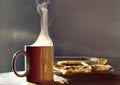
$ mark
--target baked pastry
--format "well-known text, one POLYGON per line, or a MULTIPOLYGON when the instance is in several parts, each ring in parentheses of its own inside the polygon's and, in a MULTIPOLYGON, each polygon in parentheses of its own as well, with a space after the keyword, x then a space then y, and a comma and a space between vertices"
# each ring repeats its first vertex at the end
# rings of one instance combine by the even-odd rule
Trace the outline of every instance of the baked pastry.
POLYGON ((96 65, 91 65, 93 72, 108 72, 113 68, 109 65, 104 65, 94 64, 96 65))
POLYGON ((85 65, 86 63, 79 61, 74 61, 70 60, 72 61, 68 60, 70 61, 59 61, 58 60, 57 65, 70 65, 68 66, 73 65, 85 65))
POLYGON ((77 61, 60 61, 54 66, 54 70, 55 70, 62 73, 64 75, 70 75, 78 73, 90 73, 92 71, 92 67, 83 62, 77 61))
POLYGON ((108 60, 105 58, 92 58, 88 61, 85 62, 89 65, 95 65, 96 64, 103 65, 107 64, 108 60))
POLYGON ((107 65, 108 60, 105 58, 90 58, 89 60, 85 61, 74 60, 70 60, 64 61, 66 60, 60 61, 59 60, 55 66, 54 64, 54 70, 63 74, 64 75, 70 75, 80 73, 86 74, 87 73, 93 73, 91 72, 95 73, 93 72, 99 73, 97 72, 102 73, 111 71, 112 67, 109 65, 107 65))

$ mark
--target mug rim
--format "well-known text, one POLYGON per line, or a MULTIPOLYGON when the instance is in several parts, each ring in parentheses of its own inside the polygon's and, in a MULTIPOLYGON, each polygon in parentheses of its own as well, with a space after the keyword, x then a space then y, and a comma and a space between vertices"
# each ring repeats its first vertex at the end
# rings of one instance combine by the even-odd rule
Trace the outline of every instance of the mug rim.
POLYGON ((37 46, 27 45, 23 46, 26 47, 54 47, 52 46, 37 46))

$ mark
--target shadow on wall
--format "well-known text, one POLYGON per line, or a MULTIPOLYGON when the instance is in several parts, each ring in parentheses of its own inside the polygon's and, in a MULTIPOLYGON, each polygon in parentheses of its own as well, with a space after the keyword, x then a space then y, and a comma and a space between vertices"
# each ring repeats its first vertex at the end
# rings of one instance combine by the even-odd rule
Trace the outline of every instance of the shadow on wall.
MULTIPOLYGON (((9 0, 0 0, 0 72, 3 72, 12 71, 11 65, 12 61, 12 57, 15 52, 19 50, 23 50, 24 49, 24 45, 32 44, 36 39, 38 35, 40 29, 39 28, 39 20, 40 18, 38 14, 34 5, 34 1, 32 0, 9 0)), ((18 62, 18 70, 23 70, 24 65, 22 56, 18 62)))

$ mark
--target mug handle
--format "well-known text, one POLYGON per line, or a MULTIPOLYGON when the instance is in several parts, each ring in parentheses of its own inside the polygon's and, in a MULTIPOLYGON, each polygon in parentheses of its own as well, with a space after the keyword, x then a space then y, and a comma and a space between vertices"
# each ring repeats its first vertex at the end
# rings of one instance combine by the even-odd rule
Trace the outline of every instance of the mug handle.
POLYGON ((13 72, 19 77, 23 77, 27 75, 29 71, 29 56, 27 52, 23 50, 21 51, 19 51, 14 54, 13 59, 12 65, 13 67, 13 72), (22 54, 26 56, 27 65, 27 69, 25 73, 21 74, 18 73, 16 67, 16 61, 17 57, 20 57, 18 56, 22 54))

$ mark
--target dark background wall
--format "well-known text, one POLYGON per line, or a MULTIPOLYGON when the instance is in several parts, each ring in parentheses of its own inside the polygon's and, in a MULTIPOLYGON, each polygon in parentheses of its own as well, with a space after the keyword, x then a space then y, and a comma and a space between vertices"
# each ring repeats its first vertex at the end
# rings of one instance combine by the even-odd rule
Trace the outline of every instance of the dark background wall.
POLYGON ((54 8, 53 6, 54 12, 53 11, 55 20, 53 30, 54 39, 57 44, 57 47, 60 48, 56 50, 59 51, 56 53, 67 55, 83 55, 104 56, 115 57, 119 57, 120 53, 120 29, 120 10, 119 12, 120 5, 120 1, 118 0, 73 0, 56 0, 54 3, 54 8))
MULTIPOLYGON (((120 10, 119 12, 120 6, 120 0, 51 0, 51 2, 49 5, 49 32, 52 39, 54 43, 55 51, 55 55, 79 55, 96 56, 101 57, 99 56, 114 57, 119 57, 120 53, 120 44, 119 46, 120 40, 120 10)), ((24 49, 24 45, 32 44, 37 38, 38 35, 40 30, 39 23, 40 16, 39 16, 34 5, 35 0, 0 0, 0 72, 12 71, 11 70, 11 65, 12 57, 15 52, 19 50, 24 49)), ((21 57, 18 62, 18 69, 21 70, 23 69, 23 58, 21 57)))

